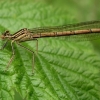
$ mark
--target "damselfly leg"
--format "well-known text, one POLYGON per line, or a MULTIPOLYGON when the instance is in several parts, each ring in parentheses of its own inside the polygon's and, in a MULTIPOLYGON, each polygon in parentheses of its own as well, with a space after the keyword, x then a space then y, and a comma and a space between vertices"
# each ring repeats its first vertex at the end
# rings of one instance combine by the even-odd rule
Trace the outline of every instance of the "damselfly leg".
POLYGON ((12 55, 9 62, 8 63, 7 67, 6 65, 6 70, 4 71, 7 71, 10 65, 14 59, 15 54, 13 44, 15 42, 11 42, 12 54, 12 55))
POLYGON ((34 51, 33 51, 19 43, 17 43, 17 44, 31 53, 32 53, 32 73, 33 75, 34 67, 34 51))
MULTIPOLYGON (((5 70, 6 72, 12 62, 14 58, 14 53, 15 55, 14 51, 13 42, 11 42, 12 51, 12 55, 9 62, 8 61, 8 65, 7 65, 5 70)), ((6 46, 8 42, 8 40, 7 40, 0 49, 1 50, 3 50, 6 46)))
POLYGON ((2 46, 0 49, 1 50, 3 50, 6 46, 8 42, 8 39, 2 46))
POLYGON ((36 40, 36 51, 38 54, 38 40, 37 39, 33 39, 36 40))
MULTIPOLYGON (((34 65, 35 67, 34 63, 35 65, 34 60, 34 51, 33 51, 26 47, 21 44, 22 43, 17 42, 17 44, 31 53, 32 53, 32 75, 34 72, 34 65)), ((37 39, 33 39, 36 40, 36 53, 38 53, 38 40, 37 39)))

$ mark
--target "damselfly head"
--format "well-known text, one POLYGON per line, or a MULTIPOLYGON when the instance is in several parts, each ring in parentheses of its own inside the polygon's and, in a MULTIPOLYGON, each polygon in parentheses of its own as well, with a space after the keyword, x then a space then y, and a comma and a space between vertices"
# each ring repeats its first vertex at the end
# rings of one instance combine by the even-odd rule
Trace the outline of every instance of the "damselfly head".
POLYGON ((2 34, 5 36, 9 36, 10 34, 10 32, 8 31, 6 31, 2 34))
POLYGON ((3 33, 2 34, 0 37, 0 38, 4 39, 10 36, 10 32, 8 31, 6 31, 3 33))

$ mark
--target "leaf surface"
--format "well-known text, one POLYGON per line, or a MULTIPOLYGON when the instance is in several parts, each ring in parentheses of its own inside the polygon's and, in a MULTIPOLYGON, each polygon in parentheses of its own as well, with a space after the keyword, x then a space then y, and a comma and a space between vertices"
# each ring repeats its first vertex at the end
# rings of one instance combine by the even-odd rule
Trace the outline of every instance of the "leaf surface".
MULTIPOLYGON (((14 90, 15 90, 19 93, 21 97, 27 100, 99 100, 100 98, 100 58, 95 52, 93 49, 92 43, 88 41, 78 42, 69 41, 65 40, 61 40, 57 38, 46 38, 44 39, 38 39, 38 54, 36 51, 36 41, 32 41, 24 43, 22 43, 24 46, 34 51, 34 56, 35 60, 34 65, 34 75, 32 75, 32 54, 23 48, 16 44, 14 45, 15 57, 14 61, 13 62, 10 66, 7 72, 4 72, 9 61, 12 53, 11 47, 9 42, 6 48, 2 51, 0 51, 0 100, 14 100, 14 90)), ((9 0, 5 2, 5 0, 4 1, 0 1, 0 31, 4 33, 4 29, 11 30, 9 31, 13 33, 12 34, 22 28, 29 28, 40 27, 61 25, 75 21, 74 17, 70 17, 76 8, 71 13, 70 10, 64 7, 62 8, 55 6, 46 2, 34 1, 9 1, 9 0)), ((2 42, 0 42, 1 44, 2 46, 2 42)))

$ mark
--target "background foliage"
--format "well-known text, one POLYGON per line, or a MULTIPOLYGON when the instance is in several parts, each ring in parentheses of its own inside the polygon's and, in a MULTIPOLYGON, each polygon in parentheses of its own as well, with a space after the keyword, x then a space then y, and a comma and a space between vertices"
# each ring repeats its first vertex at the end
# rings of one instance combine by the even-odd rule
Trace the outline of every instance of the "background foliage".
MULTIPOLYGON (((31 54, 22 48, 15 44, 14 46, 15 50, 15 55, 16 53, 15 59, 6 73, 4 71, 12 53, 10 43, 7 46, 3 51, 0 51, 0 100, 16 100, 20 99, 20 100, 24 99, 29 100, 100 100, 100 51, 99 47, 100 40, 94 41, 70 41, 52 38, 47 38, 43 39, 38 39, 38 55, 35 51, 36 49, 36 43, 35 41, 23 43, 22 44, 34 51, 35 53, 35 63, 34 76, 31 75, 32 69, 32 54, 31 54)), ((100 0, 81 0, 77 2, 77 0, 21 0, 0 0, 0 33, 4 32, 4 30, 8 30, 13 33, 24 27, 29 28, 39 27, 64 25, 70 23, 74 23, 84 21, 95 20, 99 20, 100 16, 99 9, 100 0)), ((1 44, 2 46, 2 42, 0 42, 1 44)))

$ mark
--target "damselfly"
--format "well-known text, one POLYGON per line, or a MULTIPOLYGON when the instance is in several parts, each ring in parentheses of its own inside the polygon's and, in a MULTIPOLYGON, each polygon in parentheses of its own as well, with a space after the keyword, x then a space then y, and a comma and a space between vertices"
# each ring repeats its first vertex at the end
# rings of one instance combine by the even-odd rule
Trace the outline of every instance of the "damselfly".
POLYGON ((15 53, 13 43, 17 43, 20 46, 27 50, 33 54, 32 65, 32 71, 33 73, 34 65, 34 51, 33 51, 26 47, 21 44, 21 42, 29 41, 34 40, 36 40, 37 42, 37 46, 38 48, 38 40, 37 40, 38 38, 51 37, 63 37, 64 35, 64 38, 70 36, 76 35, 79 36, 83 34, 86 35, 91 34, 95 36, 96 34, 96 36, 100 36, 100 21, 93 21, 91 22, 84 22, 75 24, 71 24, 63 26, 46 27, 44 28, 36 28, 30 29, 24 28, 13 34, 9 34, 11 33, 8 31, 4 32, 0 37, 1 39, 6 40, 5 44, 3 45, 1 49, 4 49, 5 48, 7 43, 9 42, 7 41, 11 41, 12 53, 12 57, 11 55, 10 61, 9 61, 7 66, 6 69, 8 69, 8 68, 12 62, 14 58, 15 53))

